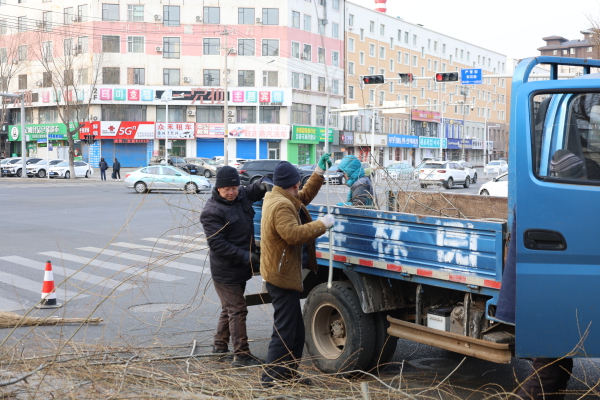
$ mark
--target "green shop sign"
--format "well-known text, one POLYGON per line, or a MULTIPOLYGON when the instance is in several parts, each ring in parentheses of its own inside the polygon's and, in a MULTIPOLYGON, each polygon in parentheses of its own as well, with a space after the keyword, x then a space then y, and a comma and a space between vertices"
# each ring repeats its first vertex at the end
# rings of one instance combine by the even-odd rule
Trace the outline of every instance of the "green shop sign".
MULTIPOLYGON (((67 140, 67 132, 66 125, 61 123, 54 124, 35 124, 25 125, 25 131, 26 141, 35 141, 39 139, 46 139, 48 135, 51 140, 67 140)), ((9 125, 9 141, 21 141, 21 125, 9 125)), ((73 138, 77 139, 77 134, 73 134, 73 138)), ((71 128, 73 129, 73 124, 71 124, 71 128)))
MULTIPOLYGON (((325 128, 321 127, 300 126, 292 125, 292 136, 291 141, 298 143, 315 143, 324 142, 325 134, 325 128)), ((333 128, 329 128, 328 142, 333 142, 333 128)))

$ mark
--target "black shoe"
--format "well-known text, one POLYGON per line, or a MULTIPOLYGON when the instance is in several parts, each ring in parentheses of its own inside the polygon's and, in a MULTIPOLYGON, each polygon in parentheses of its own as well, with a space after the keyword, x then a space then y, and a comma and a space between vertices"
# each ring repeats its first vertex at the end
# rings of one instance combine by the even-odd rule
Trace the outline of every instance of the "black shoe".
POLYGON ((231 365, 234 368, 244 367, 261 366, 265 362, 250 354, 246 354, 244 355, 235 355, 233 361, 231 365))
POLYGON ((219 362, 220 361, 232 361, 234 357, 233 356, 228 349, 220 349, 213 346, 212 353, 221 355, 223 356, 218 357, 219 362))

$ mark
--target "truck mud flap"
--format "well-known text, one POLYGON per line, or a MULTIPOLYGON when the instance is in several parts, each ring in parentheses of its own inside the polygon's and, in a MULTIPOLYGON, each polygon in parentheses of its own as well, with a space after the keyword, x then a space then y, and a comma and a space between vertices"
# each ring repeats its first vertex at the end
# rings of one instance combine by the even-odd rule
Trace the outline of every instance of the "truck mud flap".
POLYGON ((439 330, 396 319, 389 316, 386 318, 390 322, 390 326, 387 331, 391 336, 429 345, 462 354, 493 362, 506 364, 510 363, 513 353, 513 345, 494 343, 457 334, 439 330))

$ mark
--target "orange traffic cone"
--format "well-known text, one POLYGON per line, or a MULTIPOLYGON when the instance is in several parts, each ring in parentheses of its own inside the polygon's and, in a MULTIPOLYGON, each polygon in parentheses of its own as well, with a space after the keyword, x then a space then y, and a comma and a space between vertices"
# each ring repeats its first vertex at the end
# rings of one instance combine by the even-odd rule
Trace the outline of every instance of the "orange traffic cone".
POLYGON ((44 280, 42 290, 42 296, 41 294, 42 301, 35 307, 44 309, 53 308, 58 308, 62 306, 62 303, 57 303, 53 275, 52 270, 52 266, 51 261, 47 261, 45 268, 44 280))

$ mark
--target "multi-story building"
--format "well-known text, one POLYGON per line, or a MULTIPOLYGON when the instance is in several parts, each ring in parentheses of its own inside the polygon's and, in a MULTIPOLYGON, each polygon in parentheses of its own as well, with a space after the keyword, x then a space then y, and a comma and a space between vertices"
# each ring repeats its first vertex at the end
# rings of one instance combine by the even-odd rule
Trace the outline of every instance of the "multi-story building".
MULTIPOLYGON (((343 2, 339 0, 310 2, 303 0, 276 2, 263 0, 230 2, 208 1, 167 5, 158 0, 149 0, 141 4, 110 2, 91 3, 84 0, 47 0, 26 5, 10 0, 13 4, 0 4, 0 66, 2 91, 26 93, 27 146, 29 155, 46 156, 46 139, 55 145, 51 155, 61 155, 66 142, 67 122, 85 124, 77 134, 77 140, 93 133, 96 140, 90 145, 77 141, 77 152, 94 163, 101 156, 107 159, 118 157, 123 166, 145 165, 153 154, 164 154, 167 140, 170 154, 183 156, 218 156, 224 153, 224 122, 227 117, 229 128, 229 158, 280 158, 299 163, 312 163, 323 148, 327 107, 340 107, 344 93, 343 2)), ((6 121, 9 126, 20 122, 19 106, 11 101, 6 121)), ((9 143, 20 139, 20 126, 8 133, 9 143)), ((20 154, 20 146, 13 146, 0 151, 20 154)), ((337 120, 331 118, 333 129, 337 120)), ((336 131, 330 129, 330 139, 336 131)))
MULTIPOLYGON (((542 38, 547 44, 537 49, 542 56, 555 56, 567 58, 597 59, 599 55, 599 47, 600 43, 594 37, 594 33, 592 29, 579 31, 583 35, 583 39, 569 40, 561 36, 553 35, 542 38)), ((559 66, 559 73, 576 73, 581 72, 581 68, 577 67, 559 66)))
MULTIPOLYGON (((483 165, 483 144, 487 140, 491 157, 504 156, 507 146, 508 117, 507 78, 483 78, 482 84, 461 86, 459 82, 437 83, 434 79, 435 72, 450 72, 465 69, 482 69, 483 75, 500 75, 505 73, 507 56, 449 36, 418 24, 414 24, 350 2, 346 2, 346 103, 362 108, 368 105, 394 107, 389 114, 382 110, 378 111, 375 129, 376 162, 383 167, 398 160, 418 165, 424 157, 440 157, 440 143, 445 157, 456 159, 464 156, 476 165, 483 165), (388 78, 398 78, 398 73, 410 73, 415 77, 411 84, 388 80, 383 86, 362 85, 361 76, 381 74, 388 78)), ((355 116, 344 116, 341 138, 346 150, 365 160, 370 158, 372 110, 364 110, 355 116)))

